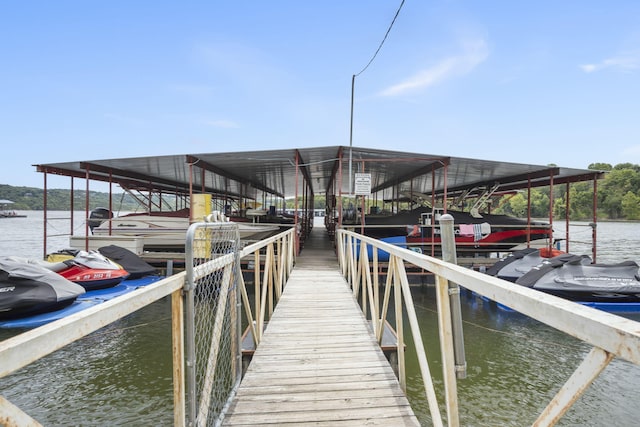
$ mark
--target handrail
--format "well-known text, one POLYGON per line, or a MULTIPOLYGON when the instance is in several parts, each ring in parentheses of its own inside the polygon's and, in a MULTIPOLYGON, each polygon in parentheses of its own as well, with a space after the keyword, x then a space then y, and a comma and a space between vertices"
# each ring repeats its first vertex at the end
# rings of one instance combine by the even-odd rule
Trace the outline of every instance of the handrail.
MULTIPOLYGON (((447 393, 455 388, 455 367, 451 362, 453 358, 453 347, 450 330, 443 324, 451 318, 445 296, 450 281, 594 346, 592 350, 543 411, 533 425, 538 426, 554 425, 600 373, 616 356, 640 366, 640 328, 637 322, 551 295, 521 286, 463 267, 405 249, 350 231, 339 229, 336 239, 341 270, 356 294, 370 286, 370 275, 378 275, 377 251, 382 250, 389 253, 387 280, 380 313, 375 309, 376 303, 368 302, 376 335, 380 339, 380 328, 385 320, 391 285, 396 289, 396 304, 403 297, 417 353, 434 425, 443 425, 431 381, 427 362, 404 268, 405 262, 435 274, 436 280, 440 335, 446 393, 447 426, 458 426, 457 403, 450 400, 458 398, 447 393), (373 266, 370 270, 367 247, 373 249, 373 266)), ((399 371, 400 381, 404 385, 402 316, 397 318, 399 371)))
POLYGON ((239 284, 245 312, 248 322, 248 327, 256 347, 260 341, 265 325, 266 319, 272 316, 274 304, 278 301, 295 262, 295 229, 293 228, 247 246, 240 251, 240 259, 254 256, 254 276, 255 296, 254 311, 250 310, 252 306, 249 299, 244 278, 240 276, 239 284), (260 275, 260 252, 264 249, 266 253, 262 275, 260 275), (267 305, 270 309, 267 314, 267 305))
POLYGON ((118 297, 61 319, 27 331, 13 337, 0 341, 0 378, 18 370, 43 357, 113 322, 183 288, 185 274, 183 272, 159 281, 139 289, 135 292, 118 297))
MULTIPOLYGON (((26 366, 67 345, 92 333, 146 306, 167 296, 172 294, 172 313, 180 313, 182 304, 181 292, 185 282, 185 273, 182 272, 149 285, 82 311, 25 332, 0 342, 0 378, 26 366)), ((2 418, 9 426, 18 424, 18 418, 29 419, 32 425, 40 425, 17 407, 13 407, 10 413, 5 414, 10 418, 2 418)), ((182 337, 173 335, 174 363, 180 353, 182 337)), ((179 400, 175 402, 174 421, 180 426, 179 419, 183 414, 181 411, 184 406, 179 400)), ((172 315, 172 331, 182 331, 182 317, 172 315)), ((0 414, 11 408, 10 403, 3 399, 6 404, 0 403, 0 414)), ((180 397, 174 393, 175 399, 180 397)))
MULTIPOLYGON (((186 281, 186 272, 180 272, 129 293, 44 325, 27 331, 0 342, 0 378, 8 375, 110 324, 171 294, 172 308, 172 329, 174 377, 174 425, 180 426, 185 424, 184 378, 182 365, 184 361, 184 324, 183 320, 184 308, 183 291, 186 281)), ((296 229, 291 229, 248 246, 239 251, 240 257, 247 257, 255 254, 259 259, 260 251, 264 249, 267 253, 263 278, 265 285, 264 291, 268 293, 274 292, 278 298, 295 262, 294 238, 296 229)), ((0 395, 0 417, 7 426, 30 425, 40 424, 0 395)), ((222 270, 229 276, 228 267, 234 262, 235 254, 227 254, 210 260, 194 268, 194 280, 209 274, 215 270, 222 270)), ((239 283, 247 316, 252 319, 251 310, 243 280, 240 274, 239 283)), ((254 336, 259 340, 260 336, 252 321, 249 321, 254 336)), ((265 314, 261 307, 255 307, 258 313, 265 314)), ((259 317, 260 324, 264 324, 264 317, 259 317)))

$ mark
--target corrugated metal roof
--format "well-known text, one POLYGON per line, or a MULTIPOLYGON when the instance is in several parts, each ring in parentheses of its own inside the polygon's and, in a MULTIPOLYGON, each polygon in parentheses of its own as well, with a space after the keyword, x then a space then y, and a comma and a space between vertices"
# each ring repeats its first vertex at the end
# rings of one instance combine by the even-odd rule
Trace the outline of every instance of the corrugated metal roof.
POLYGON ((39 172, 93 179, 118 184, 123 188, 144 189, 151 188, 168 192, 187 193, 191 182, 194 190, 238 196, 254 196, 259 190, 281 197, 290 197, 302 194, 305 181, 315 195, 327 192, 349 194, 349 171, 371 173, 372 189, 386 197, 405 191, 442 194, 445 190, 451 195, 470 189, 500 188, 497 191, 509 191, 532 186, 548 185, 553 180, 554 184, 599 179, 604 172, 590 170, 484 160, 417 153, 339 146, 326 147, 214 153, 204 153, 95 160, 34 165, 39 172), (328 191, 334 181, 336 188, 328 191))

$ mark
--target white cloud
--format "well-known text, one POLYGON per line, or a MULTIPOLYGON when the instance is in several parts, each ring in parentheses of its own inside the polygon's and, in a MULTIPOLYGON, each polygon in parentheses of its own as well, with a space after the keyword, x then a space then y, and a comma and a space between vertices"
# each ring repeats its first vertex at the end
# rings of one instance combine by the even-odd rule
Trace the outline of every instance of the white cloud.
POLYGON ((631 72, 636 70, 640 70, 640 51, 628 52, 620 55, 605 59, 598 63, 580 65, 580 67, 584 72, 589 73, 606 69, 611 69, 624 72, 631 72))
POLYGON ((396 96, 405 94, 409 92, 426 88, 437 84, 451 77, 464 75, 469 73, 477 66, 486 60, 489 54, 488 48, 484 40, 480 39, 474 41, 463 43, 463 53, 443 59, 431 67, 420 71, 402 82, 389 87, 383 90, 379 95, 386 96, 396 96))

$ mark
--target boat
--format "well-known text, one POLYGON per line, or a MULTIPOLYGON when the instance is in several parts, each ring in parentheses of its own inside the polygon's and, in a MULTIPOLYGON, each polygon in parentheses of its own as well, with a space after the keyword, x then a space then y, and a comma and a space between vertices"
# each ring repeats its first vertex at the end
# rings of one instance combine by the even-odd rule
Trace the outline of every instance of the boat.
POLYGON ((54 272, 67 279, 82 286, 86 290, 94 290, 112 287, 118 284, 129 277, 130 274, 121 266, 106 257, 97 251, 80 251, 70 250, 71 253, 62 260, 55 262, 44 260, 39 260, 22 258, 22 262, 29 264, 34 264, 54 272))
MULTIPOLYGON (((144 250, 157 251, 163 251, 170 250, 183 251, 185 243, 187 230, 191 224, 189 208, 175 211, 132 213, 114 217, 109 211, 99 207, 91 212, 88 223, 93 236, 135 236, 142 237, 144 250)), ((240 240, 260 240, 277 233, 281 228, 276 224, 268 223, 255 223, 234 221, 238 226, 240 240)), ((220 221, 224 222, 229 219, 215 213, 209 215, 211 221, 220 221)))
POLYGON ((561 259, 557 257, 533 267, 514 282, 519 285, 524 286, 567 299, 578 302, 611 303, 640 303, 640 275, 638 263, 630 260, 609 264, 590 264, 590 258, 584 256, 575 256, 571 258, 561 259))
POLYGON ((25 218, 28 216, 27 215, 16 213, 18 212, 13 211, 3 210, 4 211, 0 211, 0 218, 25 218))
MULTIPOLYGON (((548 223, 541 221, 529 221, 507 215, 487 214, 475 214, 448 209, 447 213, 453 216, 455 240, 458 253, 505 252, 522 245, 533 245, 546 246, 553 240, 553 231, 548 223)), ((433 208, 426 206, 421 206, 411 210, 392 215, 370 215, 365 218, 364 234, 397 245, 402 245, 421 253, 431 253, 432 247, 438 253, 441 242, 439 219, 446 212, 442 208, 433 208)))
POLYGON ((62 309, 72 304, 78 297, 86 292, 85 288, 42 266, 26 262, 22 259, 14 257, 0 257, 0 320, 21 318, 62 309))
POLYGON ((17 213, 15 210, 12 210, 8 209, 8 205, 10 205, 14 203, 13 201, 7 200, 0 200, 0 218, 25 218, 28 216, 26 215, 17 213))

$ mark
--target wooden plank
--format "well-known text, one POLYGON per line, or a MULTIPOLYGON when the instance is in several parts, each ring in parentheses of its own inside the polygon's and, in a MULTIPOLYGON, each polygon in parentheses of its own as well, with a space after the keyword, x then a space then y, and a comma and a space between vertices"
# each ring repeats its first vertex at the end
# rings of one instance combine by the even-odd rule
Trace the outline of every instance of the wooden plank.
MULTIPOLYGON (((375 407, 363 408, 328 409, 319 410, 315 410, 312 405, 301 407, 292 411, 286 410, 262 413, 253 413, 247 414, 239 413, 225 420, 224 425, 279 425, 292 423, 329 422, 334 423, 338 421, 354 421, 359 420, 360 425, 367 425, 370 420, 381 420, 401 417, 406 419, 402 425, 411 425, 416 426, 418 422, 411 422, 411 417, 415 417, 411 409, 408 405, 404 406, 375 407)), ((386 425, 392 425, 387 422, 386 425)))
MULTIPOLYGON (((293 376, 291 373, 283 374, 276 372, 269 375, 271 381, 278 380, 278 384, 283 385, 317 384, 324 383, 344 383, 382 381, 386 381, 395 379, 394 375, 390 373, 381 373, 378 371, 363 373, 352 374, 353 370, 344 372, 341 374, 323 372, 322 376, 314 375, 314 371, 307 371, 302 374, 297 373, 293 376)), ((254 376, 245 379, 244 387, 257 387, 262 385, 262 381, 254 376)))
MULTIPOLYGON (((383 407, 395 407, 399 406, 406 407, 406 403, 399 397, 368 397, 366 398, 354 398, 328 399, 324 400, 318 399, 306 403, 307 407, 313 408, 313 410, 330 410, 356 408, 369 408, 374 406, 383 407)), ((262 400, 264 401, 257 400, 253 402, 251 410, 248 414, 275 412, 282 401, 262 400)), ((236 410, 236 414, 243 413, 236 410)))
MULTIPOLYGON (((293 404, 297 402, 318 401, 325 401, 348 399, 377 399, 395 397, 404 398, 404 393, 400 390, 394 390, 391 394, 388 390, 382 389, 367 389, 358 392, 356 397, 351 390, 341 390, 319 391, 315 393, 304 393, 280 395, 253 394, 249 393, 242 395, 242 400, 244 404, 241 409, 247 408, 253 410, 253 403, 246 405, 246 403, 253 402, 270 402, 274 404, 293 404)), ((234 405, 237 405, 235 411, 240 411, 238 401, 234 401, 234 405)))
POLYGON ((299 259, 285 287, 284 292, 267 325, 260 345, 256 350, 235 399, 225 417, 223 425, 285 425, 347 426, 378 425, 419 426, 418 421, 401 389, 394 373, 373 335, 370 322, 365 319, 351 291, 335 265, 325 270, 328 258, 325 253, 303 250, 312 258, 318 255, 321 260, 299 259))

